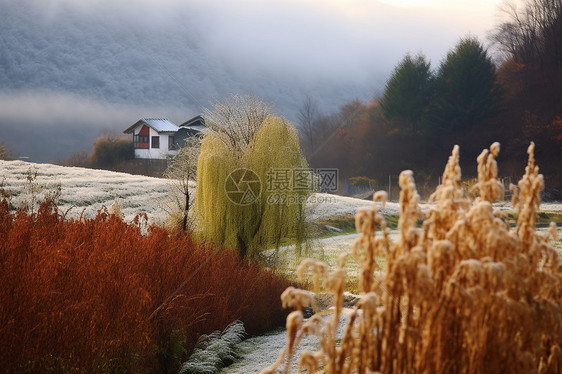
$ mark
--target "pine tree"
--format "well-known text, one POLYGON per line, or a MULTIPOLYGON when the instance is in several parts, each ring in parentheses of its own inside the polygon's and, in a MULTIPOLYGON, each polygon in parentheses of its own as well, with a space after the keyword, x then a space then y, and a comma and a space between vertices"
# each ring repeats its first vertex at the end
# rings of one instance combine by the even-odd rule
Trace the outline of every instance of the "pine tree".
POLYGON ((423 55, 418 55, 414 57, 407 54, 395 69, 386 86, 385 91, 380 101, 380 105, 383 112, 387 119, 402 122, 404 128, 410 126, 414 134, 418 132, 421 121, 433 96, 433 78, 430 68, 430 64, 423 55))
POLYGON ((499 89, 496 83, 496 69, 486 50, 476 38, 469 37, 461 40, 442 63, 437 73, 436 82, 436 91, 437 95, 432 112, 431 121, 437 131, 451 132, 475 125, 483 123, 495 114, 499 96, 499 89))

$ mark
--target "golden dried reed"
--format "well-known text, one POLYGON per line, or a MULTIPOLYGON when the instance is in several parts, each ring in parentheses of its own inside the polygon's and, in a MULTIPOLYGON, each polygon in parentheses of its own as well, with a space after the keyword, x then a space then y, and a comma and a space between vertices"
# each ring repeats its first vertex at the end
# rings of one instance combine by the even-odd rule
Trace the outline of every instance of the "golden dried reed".
MULTIPOLYGON (((359 259, 363 269, 360 279, 362 298, 350 315, 343 337, 339 341, 335 333, 342 310, 341 303, 345 273, 342 262, 335 271, 330 272, 325 265, 305 260, 317 272, 316 279, 323 278, 325 287, 336 295, 336 306, 332 319, 323 319, 316 316, 304 321, 301 309, 306 300, 301 297, 287 322, 288 334, 287 347, 276 362, 262 373, 273 373, 285 362, 285 373, 289 372, 290 359, 300 339, 307 334, 316 334, 321 342, 318 351, 301 353, 298 370, 305 369, 311 374, 320 370, 325 373, 562 373, 562 261, 549 243, 549 236, 556 237, 556 228, 551 225, 548 236, 535 231, 535 220, 540 201, 539 194, 544 184, 534 160, 534 143, 528 149, 529 161, 514 200, 518 215, 517 227, 512 230, 490 204, 503 197, 503 186, 498 182, 496 158, 499 152, 499 144, 495 143, 478 157, 478 183, 479 197, 472 201, 463 194, 459 164, 459 148, 455 146, 444 171, 442 183, 431 197, 435 204, 427 213, 421 229, 416 228, 416 221, 422 217, 412 171, 405 171, 400 174, 400 238, 391 244, 384 220, 376 210, 362 210, 357 213, 356 225, 361 234, 353 246, 354 257, 359 259), (373 277, 377 266, 374 257, 382 252, 387 256, 386 274, 379 282, 373 277)), ((300 292, 292 288, 290 294, 293 300, 300 292)), ((283 301, 288 301, 289 293, 283 293, 283 301)), ((385 201, 380 194, 375 199, 385 201)))

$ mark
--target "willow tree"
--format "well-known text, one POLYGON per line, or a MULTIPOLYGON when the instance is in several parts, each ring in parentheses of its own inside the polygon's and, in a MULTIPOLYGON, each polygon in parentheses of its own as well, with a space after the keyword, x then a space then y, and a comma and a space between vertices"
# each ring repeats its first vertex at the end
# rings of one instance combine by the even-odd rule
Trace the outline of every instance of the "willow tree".
POLYGON ((297 241, 299 250, 304 237, 304 206, 311 189, 296 189, 293 177, 296 171, 307 170, 307 164, 301 153, 297 131, 294 126, 283 118, 269 115, 259 125, 246 145, 239 147, 234 146, 223 133, 211 132, 203 138, 198 165, 195 209, 200 227, 199 232, 202 238, 214 241, 230 248, 237 248, 240 257, 255 258, 259 251, 279 245, 282 238, 292 238, 297 241), (272 175, 277 170, 291 178, 283 182, 282 189, 272 183, 272 175))

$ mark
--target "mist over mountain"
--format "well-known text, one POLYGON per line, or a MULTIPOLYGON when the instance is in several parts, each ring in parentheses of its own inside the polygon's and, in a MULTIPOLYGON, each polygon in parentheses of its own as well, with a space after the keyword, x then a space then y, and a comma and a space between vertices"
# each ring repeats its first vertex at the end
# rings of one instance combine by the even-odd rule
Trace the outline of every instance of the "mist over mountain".
POLYGON ((216 49, 217 44, 210 41, 213 26, 202 16, 197 8, 184 5, 170 9, 126 2, 115 4, 106 1, 104 6, 78 5, 62 1, 0 1, 0 140, 20 155, 41 162, 64 158, 77 151, 90 149, 92 139, 102 131, 120 132, 141 117, 167 117, 178 124, 201 112, 202 108, 232 93, 250 93, 274 104, 278 113, 293 120, 306 94, 314 96, 325 110, 331 110, 355 98, 367 99, 375 93, 375 82, 347 81, 339 77, 307 77, 280 69, 272 70, 263 65, 253 66, 241 60, 235 61, 216 49))
MULTIPOLYGON (((240 2, 163 0, 83 1, 61 0, 0 0, 0 140, 19 155, 40 162, 62 159, 77 151, 90 149, 92 139, 103 131, 121 132, 142 117, 166 117, 179 124, 197 114, 205 107, 233 93, 252 94, 274 104, 277 112, 295 123, 298 111, 306 96, 313 97, 322 112, 332 112, 354 99, 369 100, 381 92, 388 75, 401 55, 408 51, 398 42, 401 34, 423 49, 422 39, 437 32, 427 27, 434 19, 415 26, 410 22, 420 14, 400 10, 374 1, 373 16, 368 20, 353 12, 353 5, 336 10, 334 3, 321 10, 311 1, 296 4, 280 0, 271 2, 247 1, 242 8, 240 2)), ((443 39, 444 46, 458 36, 443 39)))

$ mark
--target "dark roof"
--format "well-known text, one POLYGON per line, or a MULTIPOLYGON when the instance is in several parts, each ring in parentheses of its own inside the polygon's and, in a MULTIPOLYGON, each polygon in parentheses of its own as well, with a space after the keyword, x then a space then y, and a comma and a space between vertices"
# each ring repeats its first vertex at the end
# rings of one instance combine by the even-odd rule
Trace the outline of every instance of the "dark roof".
POLYGON ((195 128, 203 126, 204 128, 205 126, 205 122, 204 118, 200 115, 198 115, 188 120, 180 125, 179 127, 191 127, 195 128))
POLYGON ((204 118, 200 115, 198 115, 181 124, 179 127, 181 129, 185 129, 189 131, 198 132, 204 134, 205 134, 210 130, 206 127, 204 118))
POLYGON ((141 124, 145 124, 150 127, 154 130, 159 133, 166 132, 176 132, 179 128, 179 127, 167 119, 157 118, 144 118, 146 119, 141 119, 131 126, 124 131, 124 133, 132 133, 135 128, 141 124))

